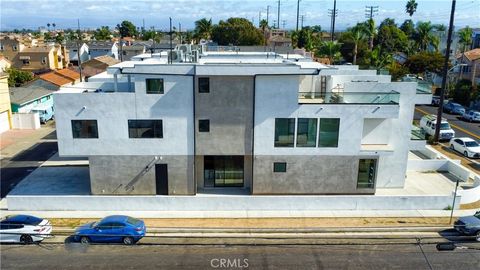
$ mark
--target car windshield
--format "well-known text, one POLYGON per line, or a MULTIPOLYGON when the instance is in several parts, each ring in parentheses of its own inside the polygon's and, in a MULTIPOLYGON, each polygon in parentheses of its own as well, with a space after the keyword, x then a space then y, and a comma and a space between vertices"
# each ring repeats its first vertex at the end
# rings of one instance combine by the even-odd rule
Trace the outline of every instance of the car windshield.
POLYGON ((450 130, 451 129, 449 124, 447 123, 441 123, 441 130, 450 130))
POLYGON ((465 142, 466 147, 477 147, 480 145, 475 141, 469 141, 465 142))

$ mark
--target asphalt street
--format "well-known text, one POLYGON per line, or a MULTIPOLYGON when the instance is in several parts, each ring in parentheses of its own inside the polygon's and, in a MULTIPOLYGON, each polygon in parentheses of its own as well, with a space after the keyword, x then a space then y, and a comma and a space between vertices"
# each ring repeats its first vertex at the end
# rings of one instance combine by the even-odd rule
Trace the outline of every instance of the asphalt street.
MULTIPOLYGON (((475 140, 480 141, 480 123, 472 123, 462 120, 459 115, 454 115, 446 113, 443 113, 443 118, 446 118, 455 132, 455 137, 470 137, 475 140)), ((426 114, 437 114, 438 107, 425 105, 416 106, 414 120, 420 120, 421 117, 426 114)))
POLYGON ((8 269, 296 269, 449 269, 476 270, 480 268, 480 251, 471 249, 456 249, 452 251, 437 251, 435 245, 429 244, 420 246, 415 244, 401 245, 269 245, 262 246, 242 245, 141 245, 133 246, 111 245, 83 245, 78 243, 66 245, 32 245, 28 246, 12 245, 1 245, 1 269, 8 269))

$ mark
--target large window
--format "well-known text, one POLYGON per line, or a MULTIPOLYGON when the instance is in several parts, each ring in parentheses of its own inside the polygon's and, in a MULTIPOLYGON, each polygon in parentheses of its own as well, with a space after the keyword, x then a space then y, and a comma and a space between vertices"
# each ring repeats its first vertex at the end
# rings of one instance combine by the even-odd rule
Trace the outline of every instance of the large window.
POLYGON ((164 94, 164 80, 162 79, 146 79, 146 93, 149 94, 164 94))
POLYGON ((276 118, 275 121, 275 137, 274 146, 277 147, 293 147, 294 145, 295 122, 295 118, 276 118))
POLYGON ((357 188, 361 189, 364 188, 370 189, 374 188, 375 184, 376 174, 376 166, 377 160, 375 159, 360 159, 359 164, 358 176, 357 183, 357 188))
POLYGON ((339 128, 340 120, 339 118, 323 118, 320 120, 319 148, 320 147, 338 147, 339 128))
POLYGON ((73 138, 98 138, 98 131, 97 120, 71 120, 73 138))
POLYGON ((244 187, 244 156, 204 156, 204 183, 205 187, 244 187))
POLYGON ((316 145, 317 123, 317 119, 315 118, 300 118, 298 119, 297 128, 297 141, 296 143, 297 147, 315 147, 316 145))
POLYGON ((163 131, 162 120, 128 120, 129 138, 163 138, 163 131))
POLYGON ((210 87, 209 78, 199 78, 198 81, 198 85, 199 93, 209 93, 210 91, 210 87))

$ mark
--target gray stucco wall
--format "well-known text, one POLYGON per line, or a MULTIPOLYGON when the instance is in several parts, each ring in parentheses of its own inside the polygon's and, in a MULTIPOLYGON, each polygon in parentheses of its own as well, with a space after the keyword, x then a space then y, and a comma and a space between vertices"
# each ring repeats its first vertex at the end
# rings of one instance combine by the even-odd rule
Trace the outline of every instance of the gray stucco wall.
POLYGON ((196 138, 195 143, 196 151, 196 155, 252 155, 253 127, 253 77, 245 76, 210 76, 210 93, 198 93, 198 83, 196 84, 195 99, 195 123, 196 128, 195 133, 196 138), (198 132, 198 119, 210 119, 210 132, 198 132))
MULTIPOLYGON (((95 195, 121 195, 125 194, 132 195, 156 195, 155 166, 152 166, 134 185, 134 189, 128 192, 125 188, 137 175, 141 174, 145 167, 153 161, 155 156, 89 156, 90 170, 91 192, 95 195)), ((169 195, 191 195, 195 194, 193 178, 193 156, 160 156, 155 163, 160 164, 167 164, 168 168, 168 185, 169 195)))
MULTIPOLYGON (((358 166, 360 157, 354 156, 275 156, 259 155, 254 157, 254 175, 252 187, 252 194, 356 194, 373 194, 375 189, 357 189, 358 166), (287 162, 287 169, 285 173, 281 173, 273 172, 273 162, 287 162)), ((380 160, 378 166, 381 166, 380 160)))

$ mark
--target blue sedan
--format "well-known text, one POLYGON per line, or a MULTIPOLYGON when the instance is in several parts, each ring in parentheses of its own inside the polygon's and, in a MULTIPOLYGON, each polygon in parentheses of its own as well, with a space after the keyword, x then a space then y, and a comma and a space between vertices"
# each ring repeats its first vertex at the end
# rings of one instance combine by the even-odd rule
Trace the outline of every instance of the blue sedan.
POLYGON ((135 243, 145 236, 146 230, 145 223, 141 220, 127 216, 115 215, 113 216, 108 216, 99 221, 85 224, 76 229, 74 236, 74 240, 86 244, 91 242, 104 243, 123 243, 126 245, 131 245, 135 243))

